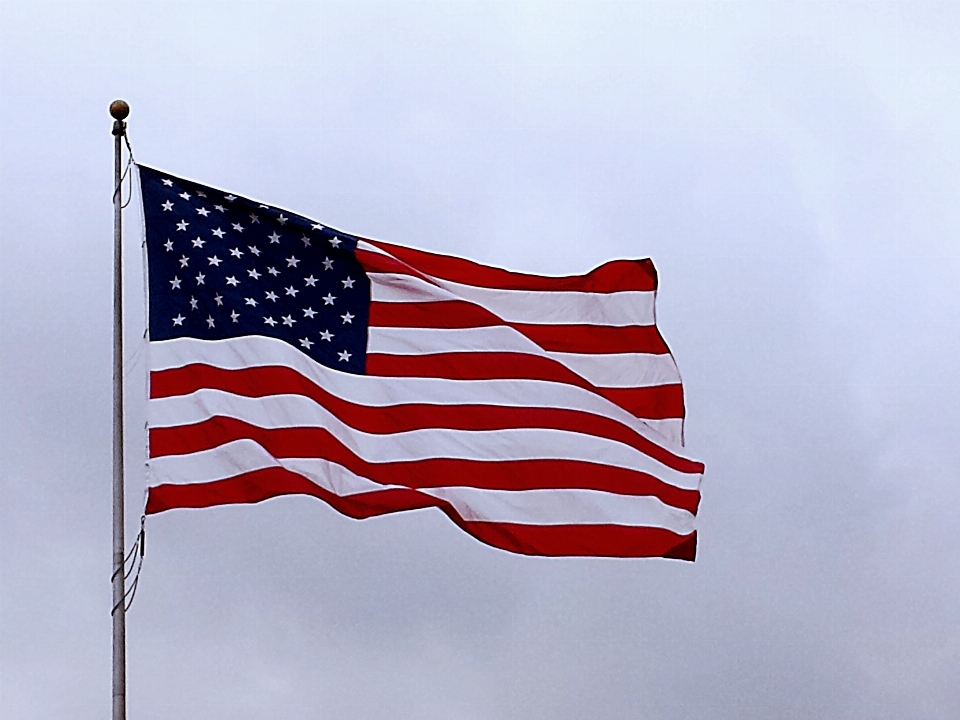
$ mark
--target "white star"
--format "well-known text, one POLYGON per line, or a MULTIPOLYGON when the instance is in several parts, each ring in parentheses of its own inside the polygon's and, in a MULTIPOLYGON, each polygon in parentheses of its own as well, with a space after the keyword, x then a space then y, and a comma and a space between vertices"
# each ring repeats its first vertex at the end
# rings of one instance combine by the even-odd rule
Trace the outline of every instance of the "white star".
POLYGON ((234 310, 232 310, 230 315, 232 322, 237 323, 240 316, 241 315, 234 310))
POLYGON ((344 324, 352 324, 352 319, 353 321, 354 317, 351 313, 348 312, 341 316, 344 324))
POLYGON ((282 316, 283 324, 292 327, 296 320, 292 318, 292 315, 282 316))
POLYGON ((195 298, 191 296, 189 303, 192 310, 198 309, 198 302, 195 298))
POLYGON ((172 211, 173 207, 173 203, 171 201, 167 201, 162 204, 163 211, 172 211))
POLYGON ((197 196, 201 198, 205 198, 207 197, 205 193, 201 191, 197 191, 197 196))
POLYGON ((162 182, 165 186, 170 187, 174 186, 172 180, 168 179, 163 179, 162 182))
POLYGON ((191 195, 185 191, 184 192, 179 195, 179 196, 188 201, 191 197, 191 195))
POLYGON ((200 207, 202 208, 197 208, 196 212, 200 215, 204 217, 208 216, 210 212, 208 209, 204 208, 200 207))
POLYGON ((274 302, 278 299, 278 296, 272 291, 267 291, 265 294, 266 299, 268 299, 274 302))
POLYGON ((311 308, 313 307, 309 307, 304 309, 303 308, 304 317, 308 317, 312 319, 312 318, 318 313, 311 308))
POLYGON ((222 306, 223 304, 223 299, 222 295, 218 294, 217 293, 214 297, 215 302, 218 306, 222 306))
POLYGON ((255 269, 251 269, 247 271, 249 276, 250 277, 256 280, 260 278, 261 277, 261 273, 260 273, 255 269))
POLYGON ((329 293, 321 299, 325 300, 324 301, 324 305, 333 305, 336 298, 330 293, 329 293))
POLYGON ((248 248, 252 254, 253 254, 258 257, 261 253, 261 250, 255 246, 248 246, 248 248))
POLYGON ((259 219, 257 215, 252 213, 248 216, 251 218, 251 224, 255 224, 259 223, 259 219))
POLYGON ((319 334, 322 340, 327 341, 329 342, 334 336, 334 334, 329 332, 328 330, 325 330, 319 334))
POLYGON ((199 274, 196 277, 196 281, 198 285, 204 285, 205 275, 201 273, 197 273, 199 274))
POLYGON ((279 241, 281 236, 275 232, 267 237, 271 240, 271 244, 275 244, 280 242, 279 241))
POLYGON ((315 278, 312 275, 304 279, 307 286, 311 287, 315 287, 316 285, 317 279, 315 278))
POLYGON ((187 267, 189 262, 189 258, 187 256, 183 255, 179 260, 181 268, 183 267, 187 267))
POLYGON ((176 276, 170 281, 171 285, 171 289, 180 289, 181 285, 181 280, 177 277, 176 276))
POLYGON ((163 247, 165 248, 167 252, 169 252, 173 250, 173 241, 169 239, 168 239, 166 243, 164 243, 163 247))
POLYGON ((244 253, 238 248, 234 248, 229 251, 231 255, 239 259, 244 253))
POLYGON ((254 298, 250 297, 244 299, 246 304, 251 306, 256 307, 258 303, 257 302, 254 298))
POLYGON ((206 319, 207 325, 208 323, 208 328, 212 328, 215 326, 215 322, 212 316, 208 315, 208 318, 206 319))
POLYGON ((323 226, 318 223, 316 223, 311 226, 313 230, 322 230, 323 226))
POLYGON ((352 354, 345 350, 338 354, 338 361, 349 361, 352 354))
POLYGON ((232 224, 233 229, 237 231, 238 232, 242 233, 244 229, 239 223, 236 223, 232 224))
POLYGON ((225 234, 225 231, 224 231, 219 227, 211 231, 213 235, 219 238, 223 238, 225 234))
POLYGON ((308 338, 304 338, 299 340, 300 343, 302 347, 304 347, 309 350, 314 343, 310 340, 308 338))
POLYGON ((201 238, 199 236, 195 239, 191 240, 193 247, 202 248, 206 241, 201 238))
POLYGON ((224 199, 228 202, 234 202, 237 198, 231 194, 226 196, 225 197, 224 199))
POLYGON ((276 268, 271 266, 272 267, 268 267, 267 272, 270 274, 275 277, 279 275, 281 273, 276 268))
POLYGON ((301 239, 305 247, 312 245, 311 244, 311 239, 305 235, 303 235, 301 239))
POLYGON ((280 224, 284 226, 288 219, 289 218, 287 218, 281 213, 277 219, 280 224))
POLYGON ((177 316, 173 318, 172 319, 174 326, 182 326, 183 322, 185 319, 185 317, 178 313, 178 316, 177 316))
POLYGON ((288 268, 289 267, 296 267, 299 262, 299 258, 298 260, 295 256, 290 256, 292 257, 286 259, 288 268))
POLYGON ((269 209, 269 206, 261 203, 257 206, 260 208, 265 209, 269 209))
POLYGON ((225 208, 221 205, 215 205, 214 208, 218 211, 222 213, 225 212, 225 208))
POLYGON ((345 280, 341 281, 345 289, 349 288, 353 288, 354 283, 354 279, 353 279, 348 276, 345 280))
POLYGON ((177 230, 180 231, 185 231, 189 224, 189 223, 183 220, 181 220, 177 225, 177 230))
POLYGON ((341 240, 335 236, 329 240, 330 244, 335 248, 338 248, 341 243, 341 240))
POLYGON ((299 291, 292 286, 285 288, 286 294, 285 292, 286 295, 295 297, 296 295, 299 291))
POLYGON ((219 267, 219 264, 224 262, 215 255, 213 256, 208 258, 209 265, 219 267))
POLYGON ((238 281, 235 276, 230 276, 226 278, 226 283, 229 285, 236 286, 240 284, 240 283, 239 279, 238 281))
POLYGON ((325 271, 328 270, 332 269, 335 262, 328 257, 325 257, 323 263, 325 271))
POLYGON ((275 320, 271 317, 265 317, 264 319, 264 323, 269 325, 273 327, 277 324, 275 320))

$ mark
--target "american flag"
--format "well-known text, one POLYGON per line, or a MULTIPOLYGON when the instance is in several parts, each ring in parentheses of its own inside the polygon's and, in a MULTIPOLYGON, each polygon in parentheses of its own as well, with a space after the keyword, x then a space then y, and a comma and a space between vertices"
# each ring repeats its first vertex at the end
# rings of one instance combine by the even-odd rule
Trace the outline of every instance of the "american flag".
POLYGON ((311 495, 354 519, 419 508, 438 508, 465 531, 493 547, 528 555, 695 558, 695 523, 703 465, 687 457, 682 450, 683 394, 677 366, 655 324, 656 271, 650 260, 614 260, 578 277, 546 277, 510 272, 461 259, 359 238, 286 211, 139 165, 148 257, 150 362, 148 513, 258 501, 289 494, 311 495))

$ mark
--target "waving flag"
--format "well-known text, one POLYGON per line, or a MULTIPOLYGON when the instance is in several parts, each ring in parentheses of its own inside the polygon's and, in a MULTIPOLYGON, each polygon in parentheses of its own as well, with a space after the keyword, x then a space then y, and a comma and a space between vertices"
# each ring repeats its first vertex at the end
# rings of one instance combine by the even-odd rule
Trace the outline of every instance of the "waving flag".
POLYGON ((150 409, 149 512, 260 501, 281 495, 310 494, 355 519, 426 507, 437 508, 475 538, 504 550, 532 555, 695 558, 701 465, 682 453, 683 394, 677 367, 655 324, 656 272, 650 260, 616 260, 578 277, 544 277, 510 272, 464 260, 351 236, 294 214, 140 166, 149 272, 150 409))

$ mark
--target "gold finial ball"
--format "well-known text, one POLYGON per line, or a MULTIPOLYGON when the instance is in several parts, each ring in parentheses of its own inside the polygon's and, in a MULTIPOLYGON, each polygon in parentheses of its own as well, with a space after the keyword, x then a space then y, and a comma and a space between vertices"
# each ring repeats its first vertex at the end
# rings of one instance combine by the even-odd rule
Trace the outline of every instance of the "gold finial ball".
POLYGON ((122 121, 129 115, 130 109, 128 104, 123 100, 119 99, 112 102, 109 109, 111 115, 114 119, 122 121))

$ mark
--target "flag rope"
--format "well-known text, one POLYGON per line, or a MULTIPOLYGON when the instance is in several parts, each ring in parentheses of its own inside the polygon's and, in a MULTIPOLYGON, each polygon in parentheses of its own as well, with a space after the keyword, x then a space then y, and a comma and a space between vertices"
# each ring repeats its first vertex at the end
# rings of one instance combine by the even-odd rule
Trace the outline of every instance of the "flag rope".
POLYGON ((124 603, 124 613, 128 612, 132 605, 136 594, 145 556, 145 515, 141 515, 140 522, 141 522, 140 531, 125 559, 123 565, 119 566, 111 578, 111 582, 120 571, 124 570, 123 578, 125 589, 122 599, 111 609, 111 616, 119 609, 121 603, 124 603), (132 574, 134 575, 132 583, 127 588, 126 581, 132 574), (127 570, 126 565, 133 556, 133 561, 127 570))

